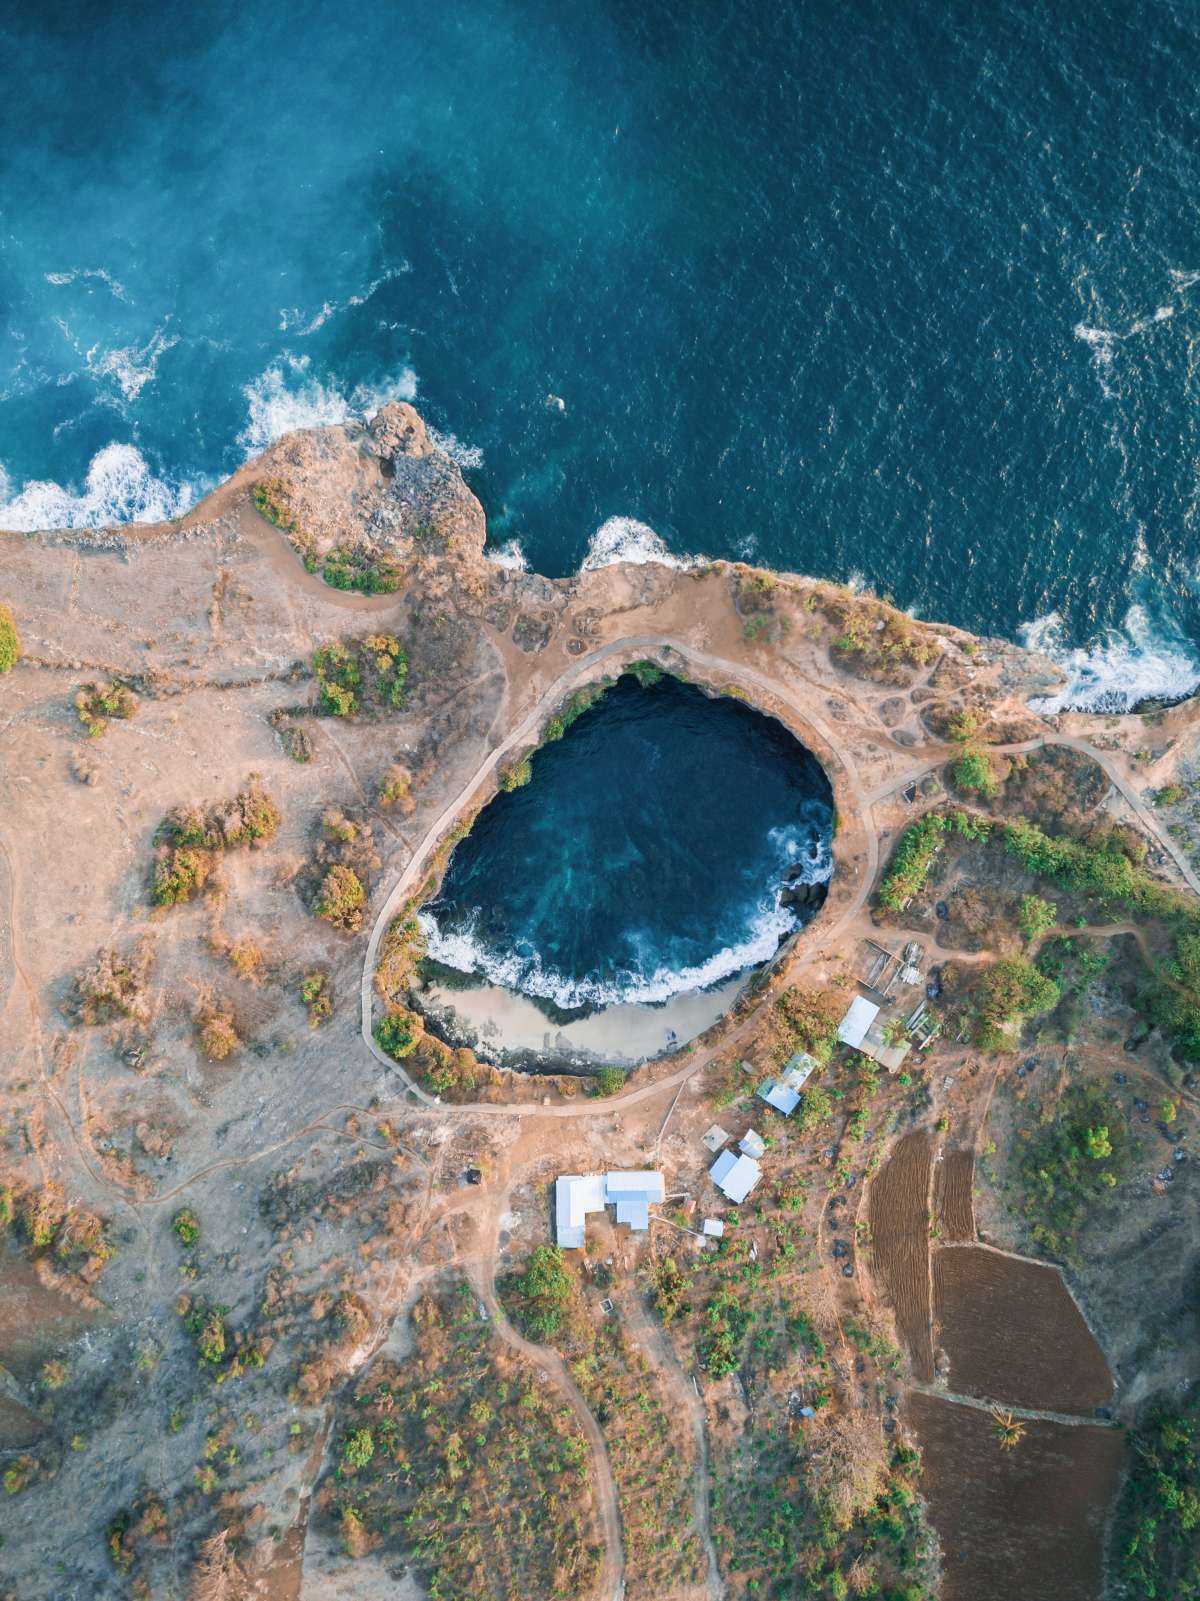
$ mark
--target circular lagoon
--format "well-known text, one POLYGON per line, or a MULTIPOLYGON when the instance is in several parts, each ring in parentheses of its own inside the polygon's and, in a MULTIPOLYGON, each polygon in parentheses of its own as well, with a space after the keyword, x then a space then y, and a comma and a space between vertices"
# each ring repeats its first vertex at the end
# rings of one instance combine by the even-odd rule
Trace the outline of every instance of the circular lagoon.
POLYGON ((732 697, 712 697, 669 676, 647 683, 628 673, 533 757, 531 781, 496 797, 455 850, 438 895, 420 914, 428 945, 426 1001, 461 1036, 507 1048, 636 1060, 699 1033, 728 1006, 743 974, 773 956, 781 941, 817 913, 832 869, 833 799, 820 762, 781 724, 732 697))

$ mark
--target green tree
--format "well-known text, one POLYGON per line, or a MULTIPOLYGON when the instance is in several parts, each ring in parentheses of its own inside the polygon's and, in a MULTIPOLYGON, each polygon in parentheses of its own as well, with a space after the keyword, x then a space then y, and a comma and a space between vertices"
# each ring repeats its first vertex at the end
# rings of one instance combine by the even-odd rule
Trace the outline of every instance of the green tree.
POLYGON ((383 1050, 395 1060, 400 1060, 413 1053, 424 1031, 420 1019, 410 1011, 398 1008, 388 1011, 375 1026, 374 1035, 377 1042, 383 1050))
POLYGON ((952 780, 956 789, 964 793, 978 793, 987 798, 993 798, 999 791, 999 780, 987 754, 976 750, 969 751, 956 761, 952 769, 952 780))
POLYGON ((1087 1155, 1094 1160, 1105 1160, 1112 1156, 1113 1152, 1109 1128, 1103 1125, 1084 1129, 1082 1135, 1082 1144, 1087 1155))
POLYGON ((1022 899, 1018 916, 1018 921, 1022 934, 1027 942, 1032 942, 1056 926, 1058 915, 1057 906, 1034 894, 1025 894, 1022 899))
POLYGON ((545 1341, 558 1331, 573 1285, 560 1247, 545 1245, 535 1248, 518 1283, 522 1307, 522 1318, 527 1332, 532 1339, 545 1341))
POLYGON ((601 1068, 596 1076, 594 1090, 594 1094, 598 1097, 606 1097, 616 1095, 624 1088, 626 1081, 626 1075, 623 1069, 610 1065, 601 1068))
POLYGON ((342 1447, 342 1462, 344 1467, 352 1472, 366 1466, 373 1458, 375 1447, 372 1431, 368 1428, 361 1428, 351 1433, 344 1441, 342 1447))
POLYGON ((1058 1003, 1061 993, 1058 983, 1041 973, 1021 955, 1001 959, 988 968, 976 987, 975 1034, 977 1045, 986 1050, 999 1050, 1011 1045, 1016 1026, 1020 1021, 1052 1010, 1058 1003))

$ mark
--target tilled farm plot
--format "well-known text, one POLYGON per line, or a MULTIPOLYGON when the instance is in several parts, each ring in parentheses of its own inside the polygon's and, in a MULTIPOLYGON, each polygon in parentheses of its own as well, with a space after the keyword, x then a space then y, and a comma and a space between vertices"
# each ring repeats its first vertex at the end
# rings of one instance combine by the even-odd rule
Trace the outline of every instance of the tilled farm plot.
POLYGON ((974 1151, 968 1147, 947 1150, 942 1160, 935 1164, 935 1202, 934 1211, 940 1239, 953 1242, 972 1242, 976 1238, 972 1190, 974 1161, 974 1151))
POLYGON ((977 1246, 954 1246, 936 1249, 933 1259, 934 1300, 939 1344, 950 1359, 949 1388, 952 1392, 1034 1409, 1086 1414, 1111 1400, 1113 1382, 1108 1365, 1058 1269, 977 1246))
POLYGON ((895 1313, 898 1333, 910 1356, 916 1378, 928 1382, 933 1378, 929 1277, 928 1204, 931 1158, 929 1136, 924 1132, 913 1132, 901 1139, 870 1185, 869 1211, 872 1245, 871 1268, 882 1282, 895 1313))
POLYGON ((1002 1450, 987 1410, 911 1391, 906 1400, 907 1416, 924 1450, 923 1492, 943 1551, 941 1601, 1095 1601, 1101 1594, 1105 1526, 1120 1477, 1125 1438, 1118 1429, 1030 1420, 1020 1441, 1013 1450, 1002 1450))

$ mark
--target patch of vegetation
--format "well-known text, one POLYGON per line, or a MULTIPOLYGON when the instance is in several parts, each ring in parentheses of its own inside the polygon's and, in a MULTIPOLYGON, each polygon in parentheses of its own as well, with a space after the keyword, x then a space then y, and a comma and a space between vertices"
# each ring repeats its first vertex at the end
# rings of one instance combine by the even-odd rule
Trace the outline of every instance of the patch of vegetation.
POLYGON ((532 761, 527 757, 522 760, 509 766, 502 771, 499 777, 499 788, 508 794, 531 783, 533 774, 532 761))
POLYGON ((967 752, 954 763, 951 774, 953 783, 956 789, 965 794, 979 794, 989 799, 995 797, 1001 786, 990 757, 984 751, 972 750, 967 752))
POLYGON ((111 948, 101 948, 92 964, 76 976, 74 1011, 80 1021, 87 1026, 98 1026, 121 1020, 146 1021, 150 1014, 150 1004, 146 992, 146 983, 152 960, 152 947, 148 941, 142 941, 131 954, 122 954, 111 948))
POLYGON ((1158 790, 1154 798, 1154 803, 1158 808, 1170 807, 1178 804, 1186 798, 1187 792, 1184 786, 1178 783, 1171 783, 1158 790))
POLYGON ((595 1077, 592 1093, 598 1097, 607 1097, 619 1094, 626 1084, 627 1076, 624 1070, 616 1066, 606 1065, 599 1070, 595 1077))
POLYGON ((242 1376, 247 1370, 263 1367, 267 1355, 263 1344, 229 1330, 226 1320, 231 1308, 201 1301, 193 1302, 184 1295, 177 1304, 177 1308, 194 1343, 198 1361, 202 1368, 214 1371, 217 1383, 242 1376))
POLYGON ((832 646, 835 659, 861 676, 880 682, 907 683, 910 677, 908 669, 929 664, 933 659, 937 643, 918 622, 873 596, 855 594, 847 590, 823 590, 825 615, 840 631, 832 646))
POLYGON ((412 779, 408 769, 398 764, 392 764, 386 769, 379 782, 378 795, 380 805, 386 808, 395 807, 406 816, 415 811, 415 803, 411 794, 412 779))
POLYGON ((1034 894, 1026 894, 1022 898, 1018 915, 1018 924, 1025 940, 1031 943, 1047 933, 1056 926, 1058 917, 1057 906, 1034 894))
POLYGON ((370 823, 362 816, 351 817, 341 810, 330 807, 322 814, 311 867, 301 880, 300 889, 314 915, 346 933, 358 933, 363 926, 370 875, 377 871, 380 864, 370 823))
POLYGON ((348 866, 336 864, 328 869, 322 878, 313 906, 314 915, 345 932, 358 933, 363 925, 363 911, 366 901, 366 890, 356 872, 348 866))
POLYGON ((223 1061, 240 1048, 241 1043, 232 1014, 223 1004, 218 1002, 202 1007, 196 1017, 197 1037, 197 1046, 203 1056, 210 1061, 223 1061))
POLYGON ((277 477, 258 481, 252 487, 252 496, 255 507, 263 517, 284 532, 300 536, 303 544, 302 531, 293 511, 289 486, 281 479, 277 477))
POLYGON ((61 1186, 53 1182, 35 1188, 16 1178, 0 1182, 0 1230, 11 1227, 28 1258, 49 1257, 57 1269, 75 1275, 86 1284, 95 1283, 113 1254, 103 1220, 94 1213, 67 1203, 61 1186))
POLYGON ((345 716, 376 714, 398 708, 404 702, 409 670, 407 653, 395 636, 379 634, 331 643, 318 648, 313 657, 313 670, 318 684, 318 710, 326 715, 345 716))
POLYGON ((573 1291, 573 1281, 566 1267, 563 1252, 557 1245, 543 1245, 535 1248, 528 1259, 523 1273, 516 1278, 508 1301, 515 1310, 517 1321, 528 1338, 544 1344, 558 1332, 573 1291))
POLYGON ((107 684, 87 683, 76 693, 75 704, 79 719, 90 737, 100 737, 105 731, 110 719, 126 720, 134 716, 138 707, 137 696, 126 686, 117 680, 107 684))
POLYGON ((424 1026, 419 1016, 411 1010, 395 1008, 388 1011, 375 1025, 374 1036, 380 1047, 395 1060, 400 1061, 413 1053, 424 1034, 424 1026))
POLYGON ((199 1241, 201 1231, 199 1220, 194 1211, 185 1207, 174 1215, 171 1225, 173 1231, 185 1247, 190 1249, 199 1241))
POLYGON ((307 1009, 309 1025, 315 1029, 330 1018, 333 1012, 332 985, 328 974, 322 971, 317 971, 308 974, 302 979, 300 987, 300 999, 307 1009))
POLYGON ((1061 994, 1058 984, 1021 956, 1009 956, 1001 959, 988 967, 974 989, 974 1037, 980 1048, 989 1051, 1013 1048, 1018 1027, 1026 1020, 1051 1010, 1058 1004, 1061 994))
POLYGON ((205 884, 213 871, 217 855, 226 849, 260 846, 273 837, 281 824, 281 815, 271 796, 254 781, 230 801, 203 808, 196 806, 178 808, 168 814, 158 830, 153 877, 152 896, 156 905, 167 906, 185 903, 205 884))
POLYGON ((375 975, 376 990, 386 999, 395 1000, 408 992, 417 966, 426 955, 426 939, 416 916, 402 914, 391 922, 381 942, 375 975))
POLYGON ((10 606, 6 603, 0 603, 0 673, 6 673, 12 670, 22 653, 22 648, 10 606))
POLYGON ((1081 1228, 1100 1202, 1129 1176, 1132 1164, 1132 1142, 1125 1120, 1118 1106, 1097 1085, 1072 1085, 1023 1147, 1018 1147, 1017 1164, 1022 1193, 1021 1209, 1032 1237, 1051 1254, 1071 1262, 1081 1228))
POLYGON ((412 1312, 415 1348, 400 1366, 377 1361, 354 1397, 352 1416, 336 1449, 340 1465, 318 1491, 318 1506, 352 1558, 378 1546, 412 1561, 427 1594, 464 1601, 489 1601, 496 1595, 539 1596, 587 1594, 599 1576, 601 1557, 592 1505, 590 1452, 571 1408, 556 1390, 500 1344, 478 1315, 474 1295, 465 1284, 457 1292, 423 1297, 412 1312))
POLYGON ((542 744, 560 740, 577 719, 598 702, 615 681, 606 677, 583 687, 575 692, 560 711, 548 721, 543 730, 542 744))
POLYGON ((639 660, 628 665, 623 671, 634 677, 642 688, 651 688, 662 680, 666 672, 654 662, 647 660, 639 660))
POLYGON ((1133 1434, 1129 1456, 1129 1471, 1117 1512, 1114 1537, 1116 1563, 1131 1595, 1153 1601, 1196 1601, 1200 1596, 1200 1390, 1194 1387, 1179 1406, 1155 1409, 1133 1434))
POLYGON ((385 559, 378 559, 368 551, 355 548, 335 547, 324 556, 321 571, 324 581, 333 588, 370 595, 394 593, 399 587, 402 577, 400 568, 385 559))
POLYGON ((845 1009, 842 996, 834 990, 811 990, 796 986, 787 990, 777 1003, 777 1020, 782 1022, 785 1037, 784 1048, 789 1056, 796 1051, 806 1052, 822 1065, 828 1062, 837 1046, 837 1030, 845 1009))
POLYGON ((929 813, 907 828, 898 841, 878 892, 879 904, 890 910, 901 910, 923 889, 937 855, 943 847, 947 833, 953 832, 972 840, 987 839, 989 830, 989 821, 959 811, 929 813))

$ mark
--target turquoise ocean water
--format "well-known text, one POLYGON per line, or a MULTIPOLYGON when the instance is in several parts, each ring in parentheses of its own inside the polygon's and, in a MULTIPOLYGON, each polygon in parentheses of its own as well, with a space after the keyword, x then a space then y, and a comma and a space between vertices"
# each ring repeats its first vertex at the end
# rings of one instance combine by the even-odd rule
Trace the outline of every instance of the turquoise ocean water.
POLYGON ((18 528, 160 516, 182 508, 285 428, 364 412, 389 395, 415 397, 484 499, 497 547, 552 575, 623 552, 740 557, 873 586, 921 614, 1047 645, 1071 667, 1076 701, 1122 705, 1144 693, 1185 693, 1200 680, 1197 399, 1200 316, 1200 16, 1193 5, 939 0, 672 6, 515 0, 367 7, 44 2, 0 9, 0 525, 18 528))

